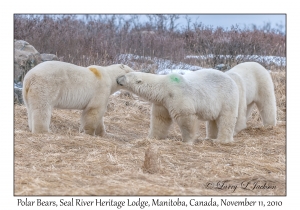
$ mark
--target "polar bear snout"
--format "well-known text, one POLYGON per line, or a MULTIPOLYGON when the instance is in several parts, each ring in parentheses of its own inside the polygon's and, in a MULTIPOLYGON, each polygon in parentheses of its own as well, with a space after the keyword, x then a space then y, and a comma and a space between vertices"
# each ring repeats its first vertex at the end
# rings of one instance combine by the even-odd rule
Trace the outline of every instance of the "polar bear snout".
POLYGON ((117 84, 120 84, 118 85, 123 86, 125 82, 125 76, 123 75, 124 76, 119 76, 117 79, 117 84))

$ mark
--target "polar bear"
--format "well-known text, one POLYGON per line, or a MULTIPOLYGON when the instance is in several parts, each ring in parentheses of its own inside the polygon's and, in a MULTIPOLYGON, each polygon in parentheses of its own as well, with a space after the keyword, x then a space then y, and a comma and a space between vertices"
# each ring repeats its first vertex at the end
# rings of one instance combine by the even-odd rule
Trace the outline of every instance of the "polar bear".
POLYGON ((233 135, 238 113, 239 92, 236 84, 229 76, 219 71, 211 69, 206 69, 193 72, 189 72, 184 75, 173 73, 166 75, 156 75, 148 73, 136 72, 131 72, 117 78, 117 83, 126 89, 144 98, 152 103, 152 110, 150 126, 149 138, 163 139, 167 137, 168 131, 173 119, 179 125, 181 132, 183 141, 191 144, 198 137, 196 136, 197 128, 196 124, 197 119, 208 121, 207 132, 207 138, 212 139, 216 141, 225 143, 233 141, 233 135))
POLYGON ((26 106, 28 114, 28 121, 29 129, 34 133, 38 133, 49 132, 49 125, 53 108, 68 109, 76 109, 83 110, 81 118, 81 123, 80 130, 91 135, 98 135, 102 136, 106 133, 103 121, 103 117, 108 103, 108 99, 111 94, 120 89, 121 86, 116 83, 116 78, 120 76, 133 71, 130 67, 121 64, 117 64, 105 67, 101 66, 95 66, 83 67, 64 62, 56 61, 46 61, 36 66, 26 74, 23 83, 23 94, 24 102, 26 106))
POLYGON ((239 64, 226 72, 224 73, 228 75, 236 82, 239 89, 239 112, 235 130, 235 134, 236 134, 247 127, 246 123, 251 113, 254 104, 256 104, 262 119, 264 126, 270 125, 275 126, 277 121, 276 118, 276 102, 274 90, 274 86, 270 75, 268 71, 261 65, 255 62, 247 62, 239 64))

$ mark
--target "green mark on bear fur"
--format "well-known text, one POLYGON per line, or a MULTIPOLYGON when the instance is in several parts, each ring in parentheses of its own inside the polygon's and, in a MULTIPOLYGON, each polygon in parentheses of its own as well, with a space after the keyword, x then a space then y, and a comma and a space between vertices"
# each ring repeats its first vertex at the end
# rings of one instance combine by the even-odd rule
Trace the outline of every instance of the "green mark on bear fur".
POLYGON ((170 75, 171 82, 172 81, 178 83, 180 82, 180 78, 175 75, 170 75))

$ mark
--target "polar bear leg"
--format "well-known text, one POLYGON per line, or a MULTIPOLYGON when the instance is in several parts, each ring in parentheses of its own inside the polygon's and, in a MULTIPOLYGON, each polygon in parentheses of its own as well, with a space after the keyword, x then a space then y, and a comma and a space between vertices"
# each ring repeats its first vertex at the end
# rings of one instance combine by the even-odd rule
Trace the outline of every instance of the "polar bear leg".
POLYGON ((236 123, 236 115, 235 117, 234 113, 227 113, 229 114, 218 116, 220 117, 216 120, 218 129, 218 135, 216 140, 217 142, 226 143, 233 142, 233 136, 236 123))
POLYGON ((276 108, 275 99, 271 100, 273 99, 270 97, 268 99, 267 95, 266 97, 261 99, 260 101, 256 102, 257 107, 260 113, 263 123, 264 126, 269 126, 267 125, 275 126, 276 124, 276 108))
POLYGON ((211 120, 213 121, 207 121, 206 124, 206 139, 216 139, 218 134, 218 128, 215 120, 211 120))
POLYGON ((244 115, 239 115, 237 119, 236 127, 235 128, 234 135, 238 134, 240 131, 246 128, 247 128, 247 124, 246 123, 247 121, 246 114, 244 115))
POLYGON ((32 118, 31 109, 27 107, 28 122, 29 130, 32 131, 32 118))
POLYGON ((235 128, 234 135, 235 135, 247 127, 247 109, 246 102, 245 100, 243 104, 240 100, 239 106, 238 115, 238 116, 235 128))
POLYGON ((179 116, 176 120, 180 128, 182 134, 182 138, 183 142, 192 143, 196 139, 197 123, 197 117, 194 115, 189 115, 185 116, 179 116))
MULTIPOLYGON (((81 127, 84 131, 87 134, 91 135, 95 135, 96 128, 98 127, 100 121, 102 121, 101 119, 100 112, 99 108, 85 108, 87 109, 83 110, 81 117, 81 127)), ((102 128, 99 128, 99 132, 101 129, 102 128)))
POLYGON ((33 109, 29 111, 31 120, 29 120, 29 122, 31 125, 32 133, 42 133, 49 132, 49 127, 51 118, 51 114, 52 110, 51 106, 47 105, 34 109, 33 109))
POLYGON ((167 137, 168 131, 172 123, 172 119, 169 114, 168 110, 163 106, 152 104, 152 110, 150 126, 150 131, 148 136, 149 138, 164 139, 167 137))
POLYGON ((103 117, 101 117, 98 127, 96 128, 95 135, 104 136, 106 134, 104 122, 103 117))
POLYGON ((24 100, 27 110, 28 122, 29 130, 33 133, 42 133, 49 132, 49 127, 51 119, 52 108, 53 108, 50 104, 49 99, 52 100, 48 97, 44 97, 47 95, 47 88, 43 89, 43 91, 36 87, 30 87, 28 86, 28 82, 24 81, 24 87, 23 94, 24 100))

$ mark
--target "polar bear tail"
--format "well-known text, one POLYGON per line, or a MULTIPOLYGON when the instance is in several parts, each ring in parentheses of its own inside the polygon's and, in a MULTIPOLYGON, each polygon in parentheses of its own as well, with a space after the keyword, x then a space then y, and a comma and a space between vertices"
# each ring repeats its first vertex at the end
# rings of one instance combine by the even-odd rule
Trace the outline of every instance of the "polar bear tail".
POLYGON ((32 117, 31 110, 29 106, 28 95, 30 87, 30 80, 25 77, 23 81, 23 85, 22 94, 24 103, 27 109, 28 121, 29 130, 32 131, 32 117))
POLYGON ((30 86, 30 82, 27 82, 29 81, 24 79, 23 87, 22 92, 24 104, 27 106, 28 104, 28 93, 30 86))

